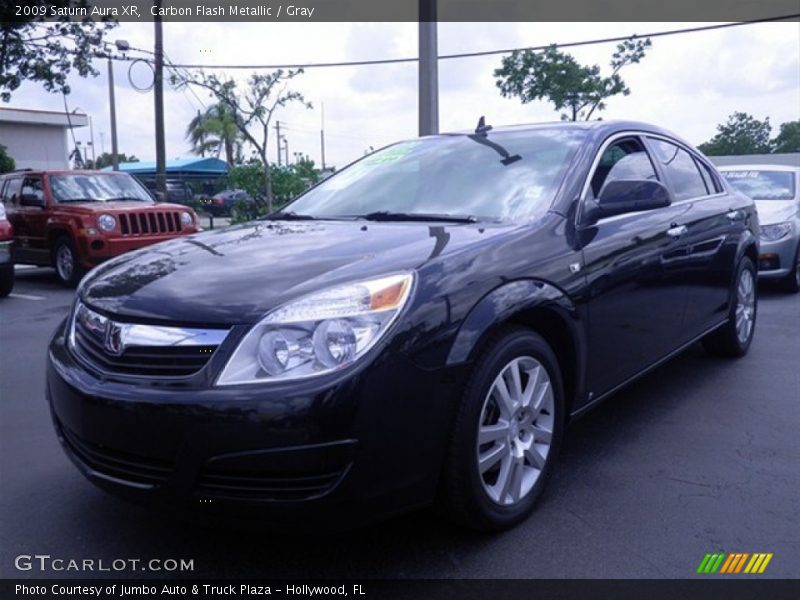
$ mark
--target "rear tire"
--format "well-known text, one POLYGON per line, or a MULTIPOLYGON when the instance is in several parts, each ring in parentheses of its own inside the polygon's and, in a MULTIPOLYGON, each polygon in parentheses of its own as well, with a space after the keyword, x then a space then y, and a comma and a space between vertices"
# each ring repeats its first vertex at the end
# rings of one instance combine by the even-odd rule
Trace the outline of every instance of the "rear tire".
POLYGON ((0 297, 5 297, 9 295, 14 288, 15 274, 13 264, 4 267, 0 267, 0 297))
POLYGON ((73 242, 69 236, 64 235, 58 238, 53 248, 53 264, 58 279, 61 284, 67 287, 76 287, 80 281, 84 273, 84 269, 79 264, 73 242))
POLYGON ((727 357, 740 357, 746 354, 750 346, 755 330, 757 311, 757 289, 756 270, 751 260, 747 257, 743 257, 738 266, 731 295, 729 314, 727 322, 722 326, 702 339, 703 347, 712 355, 727 357))
POLYGON ((781 282, 782 287, 785 292, 793 294, 800 292, 800 244, 799 244, 794 257, 794 270, 785 277, 781 282))
POLYGON ((489 341, 477 360, 457 409, 442 478, 441 507, 449 518, 461 526, 482 531, 496 531, 508 528, 524 520, 532 511, 551 473, 562 440, 565 418, 565 402, 560 372, 555 355, 544 339, 532 331, 517 327, 509 327, 500 331, 489 341))

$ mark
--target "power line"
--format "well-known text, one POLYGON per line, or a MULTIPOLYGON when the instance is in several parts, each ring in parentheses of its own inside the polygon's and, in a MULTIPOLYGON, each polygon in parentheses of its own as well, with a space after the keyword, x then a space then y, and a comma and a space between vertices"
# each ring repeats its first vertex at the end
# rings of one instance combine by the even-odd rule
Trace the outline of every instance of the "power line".
MULTIPOLYGON (((620 36, 546 45, 442 55, 437 58, 441 60, 467 58, 511 53, 515 51, 543 51, 553 46, 564 48, 601 44, 646 38, 651 38, 723 29, 747 25, 790 20, 800 18, 800 13, 755 20, 686 28, 625 36, 620 36)), ((318 63, 239 65, 178 64, 172 64, 173 68, 192 69, 277 69, 318 68, 373 65, 417 62, 419 57, 406 57, 402 58, 318 63)))

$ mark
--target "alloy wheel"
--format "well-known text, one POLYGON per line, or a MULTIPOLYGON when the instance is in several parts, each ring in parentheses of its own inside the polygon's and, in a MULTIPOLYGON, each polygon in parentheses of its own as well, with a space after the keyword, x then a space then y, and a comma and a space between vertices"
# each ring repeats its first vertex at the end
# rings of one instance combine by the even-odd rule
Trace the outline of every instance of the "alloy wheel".
POLYGON ((72 251, 67 244, 61 244, 57 250, 56 255, 56 269, 60 278, 65 281, 69 281, 73 275, 74 265, 74 260, 72 251))
POLYGON ((553 436, 555 404, 550 376, 542 364, 531 356, 515 358, 503 368, 493 382, 485 399, 479 423, 476 456, 478 470, 484 490, 493 502, 506 506, 515 505, 528 495, 541 475, 551 448, 553 436))
POLYGON ((736 327, 737 337, 740 343, 746 344, 750 336, 753 327, 755 316, 755 284, 752 272, 748 269, 743 269, 740 274, 737 289, 737 303, 735 311, 736 327))

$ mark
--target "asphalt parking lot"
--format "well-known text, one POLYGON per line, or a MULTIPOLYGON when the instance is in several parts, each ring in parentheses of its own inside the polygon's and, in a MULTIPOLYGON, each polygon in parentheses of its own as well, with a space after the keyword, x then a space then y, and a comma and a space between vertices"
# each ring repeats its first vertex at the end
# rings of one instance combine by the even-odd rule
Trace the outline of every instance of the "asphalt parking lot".
MULTIPOLYGON (((194 577, 459 578, 463 577, 542 578, 574 577, 629 578, 691 577, 707 551, 775 553, 764 577, 797 577, 800 573, 800 300, 763 285, 756 335, 750 354, 740 361, 715 360, 696 347, 646 377, 571 426, 554 476, 533 517, 513 531, 491 536, 470 534, 441 523, 431 511, 409 515, 369 529, 328 536, 294 536, 193 527, 111 498, 87 482, 64 456, 53 433, 44 396, 44 357, 50 334, 68 310, 73 293, 60 287, 49 269, 20 269, 14 294, 0 303, 0 577, 80 576, 81 573, 16 571, 13 560, 20 554, 46 554, 67 559, 178 558, 194 559, 194 577)), ((119 576, 136 577, 140 573, 123 571, 119 576)))

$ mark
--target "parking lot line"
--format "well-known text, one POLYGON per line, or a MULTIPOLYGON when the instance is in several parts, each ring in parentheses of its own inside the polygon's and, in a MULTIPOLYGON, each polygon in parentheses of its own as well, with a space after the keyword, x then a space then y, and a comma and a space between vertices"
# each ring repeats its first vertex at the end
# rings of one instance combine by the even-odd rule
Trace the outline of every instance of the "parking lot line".
POLYGON ((11 293, 8 297, 30 300, 40 301, 46 299, 41 296, 31 295, 25 294, 11 293))

